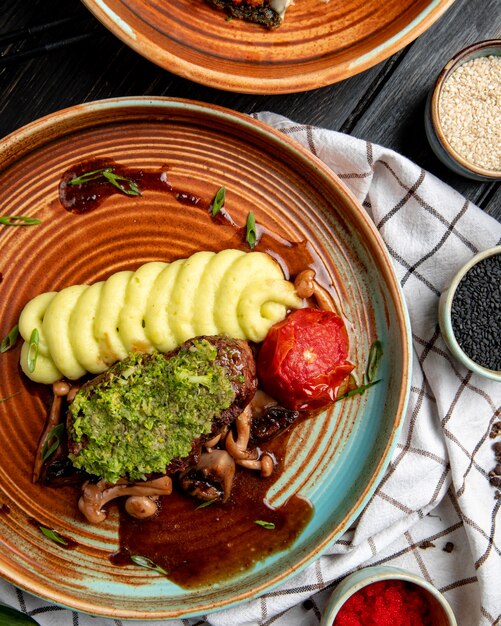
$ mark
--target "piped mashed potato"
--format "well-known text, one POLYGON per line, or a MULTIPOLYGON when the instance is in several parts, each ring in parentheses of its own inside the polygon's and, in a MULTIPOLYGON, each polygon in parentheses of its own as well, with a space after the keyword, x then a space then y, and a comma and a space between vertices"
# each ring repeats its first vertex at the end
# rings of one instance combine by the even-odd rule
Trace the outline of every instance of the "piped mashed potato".
POLYGON ((131 352, 170 352, 188 339, 203 335, 221 335, 258 342, 262 341, 273 324, 284 319, 288 310, 301 308, 304 304, 290 281, 286 280, 281 268, 273 258, 262 252, 245 252, 234 249, 227 249, 217 253, 202 251, 170 263, 156 261, 144 264, 135 271, 123 271, 112 274, 107 280, 88 285, 73 285, 56 292, 42 293, 26 303, 19 320, 19 331, 24 340, 21 352, 21 368, 32 381, 50 384, 62 378, 76 380, 87 373, 100 374, 131 352), (29 341, 35 328, 38 332, 38 354, 31 371, 28 363, 29 341))

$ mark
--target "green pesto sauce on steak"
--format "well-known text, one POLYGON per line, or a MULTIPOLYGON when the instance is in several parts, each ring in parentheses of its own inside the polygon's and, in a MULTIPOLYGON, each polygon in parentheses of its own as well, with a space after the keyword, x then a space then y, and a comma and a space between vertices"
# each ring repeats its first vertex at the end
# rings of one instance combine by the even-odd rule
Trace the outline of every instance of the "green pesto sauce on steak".
POLYGON ((131 481, 144 479, 151 473, 165 473, 166 468, 173 459, 189 456, 195 439, 211 432, 213 419, 230 406, 236 396, 227 370, 216 362, 217 348, 204 338, 168 358, 159 353, 146 355, 133 353, 109 369, 106 376, 99 384, 81 387, 69 409, 68 434, 79 450, 69 455, 74 466, 112 483, 125 476, 131 481))

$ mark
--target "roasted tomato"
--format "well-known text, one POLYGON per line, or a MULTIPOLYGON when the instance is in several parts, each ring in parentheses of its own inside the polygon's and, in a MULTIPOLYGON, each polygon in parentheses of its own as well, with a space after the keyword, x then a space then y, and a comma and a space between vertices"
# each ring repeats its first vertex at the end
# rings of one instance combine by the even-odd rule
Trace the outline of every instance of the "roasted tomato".
POLYGON ((283 321, 276 324, 269 331, 260 349, 257 364, 258 376, 265 391, 287 408, 298 410, 321 408, 335 401, 340 384, 355 366, 347 361, 349 342, 347 332, 342 319, 333 312, 309 308, 297 310, 287 316, 283 321))

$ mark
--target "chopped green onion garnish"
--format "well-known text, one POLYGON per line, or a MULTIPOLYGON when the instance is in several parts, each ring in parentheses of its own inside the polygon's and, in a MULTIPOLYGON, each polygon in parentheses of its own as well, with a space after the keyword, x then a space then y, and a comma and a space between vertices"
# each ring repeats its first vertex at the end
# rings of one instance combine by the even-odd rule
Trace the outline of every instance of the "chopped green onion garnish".
POLYGON ((374 380, 378 366, 383 354, 382 344, 379 340, 375 340, 370 349, 365 375, 368 382, 372 382, 374 380))
POLYGON ((0 352, 3 353, 9 350, 14 346, 17 339, 19 335, 18 325, 16 324, 10 331, 6 337, 2 341, 0 347, 0 352))
POLYGON ((257 236, 255 219, 254 215, 251 210, 248 214, 246 224, 246 241, 251 249, 254 249, 257 240, 257 236))
POLYGON ((226 190, 224 186, 218 190, 215 196, 211 205, 211 209, 210 210, 213 217, 217 215, 220 211, 224 204, 226 190))
POLYGON ((137 184, 134 180, 114 173, 112 166, 88 172, 83 174, 68 181, 69 185, 74 186, 81 185, 102 178, 117 188, 124 194, 136 196, 141 195, 141 193, 137 184), (125 185, 118 181, 123 181, 127 184, 125 185))
POLYGON ((61 442, 62 435, 64 434, 65 428, 64 422, 54 427, 48 436, 43 446, 41 453, 43 461, 46 461, 55 451, 59 446, 61 442))
POLYGON ((68 545, 68 543, 60 534, 55 531, 49 528, 43 526, 39 526, 40 529, 43 534, 50 540, 63 545, 68 545))
POLYGON ((168 573, 165 569, 156 564, 150 559, 146 557, 139 555, 131 555, 131 561, 137 565, 145 568, 150 569, 166 576, 168 573))
POLYGON ((274 523, 262 520, 255 520, 254 523, 266 529, 272 530, 275 529, 275 525, 274 523))
POLYGON ((19 215, 14 215, 12 216, 0 216, 0 224, 8 226, 27 226, 36 225, 41 223, 40 219, 19 215))
POLYGON ((114 174, 111 168, 103 172, 103 175, 106 179, 109 182, 121 191, 127 195, 137 196, 142 195, 136 182, 129 178, 120 175, 114 174), (128 184, 128 188, 123 185, 119 181, 124 181, 128 184))
POLYGON ((370 349, 365 372, 364 373, 364 379, 365 383, 349 390, 336 398, 336 401, 346 398, 361 395, 368 389, 374 385, 380 382, 380 380, 374 380, 383 352, 382 344, 378 339, 372 344, 370 349))
POLYGON ((2 398, 0 398, 0 404, 10 399, 11 398, 16 396, 20 394, 20 391, 19 391, 2 398))
POLYGON ((81 176, 75 177, 68 181, 68 185, 75 186, 80 185, 103 177, 103 173, 107 170, 111 170, 111 168, 104 168, 95 170, 82 174, 81 176))
POLYGON ((378 383, 382 381, 377 380, 371 382, 352 389, 341 395, 335 400, 337 401, 346 398, 358 395, 362 395, 366 390, 378 383))
POLYGON ((197 510, 205 508, 211 505, 217 501, 218 500, 214 499, 212 500, 208 500, 204 502, 197 506, 195 510, 197 510))
POLYGON ((33 372, 35 369, 38 356, 39 346, 39 334, 38 329, 34 328, 31 334, 28 347, 27 358, 27 367, 29 372, 33 372))

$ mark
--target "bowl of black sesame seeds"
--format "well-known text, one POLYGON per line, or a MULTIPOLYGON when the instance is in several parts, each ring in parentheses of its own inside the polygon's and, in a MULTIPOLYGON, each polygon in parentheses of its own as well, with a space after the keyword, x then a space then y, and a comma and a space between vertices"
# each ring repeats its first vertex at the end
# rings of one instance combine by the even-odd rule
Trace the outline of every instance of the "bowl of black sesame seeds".
POLYGON ((460 51, 445 65, 429 95, 426 106, 425 121, 426 134, 433 150, 440 160, 457 174, 476 180, 501 180, 501 39, 493 39, 475 43, 460 51))
POLYGON ((470 370, 485 377, 501 382, 501 245, 478 253, 456 273, 448 289, 441 294, 439 304, 439 322, 442 335, 452 355, 470 370))

